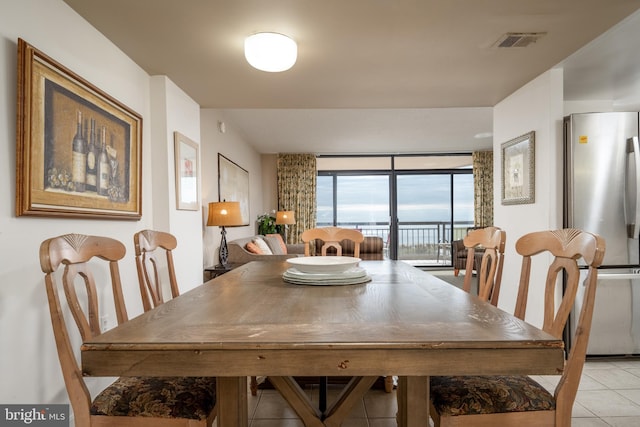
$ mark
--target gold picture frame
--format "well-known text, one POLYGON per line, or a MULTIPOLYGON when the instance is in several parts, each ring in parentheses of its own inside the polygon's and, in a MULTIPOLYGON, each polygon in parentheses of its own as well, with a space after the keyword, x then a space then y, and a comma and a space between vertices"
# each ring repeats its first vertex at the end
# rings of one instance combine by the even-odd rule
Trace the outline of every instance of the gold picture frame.
POLYGON ((527 204, 535 203, 535 132, 532 131, 506 142, 501 145, 502 155, 502 205, 527 204))
POLYGON ((218 187, 219 201, 236 201, 240 203, 241 216, 243 225, 249 225, 250 221, 249 218, 250 214, 249 203, 249 172, 218 152, 218 187))
POLYGON ((142 119, 140 115, 85 80, 23 40, 18 39, 18 55, 16 173, 16 215, 85 218, 140 220, 142 212, 141 176, 142 154, 142 119))
POLYGON ((178 132, 174 132, 175 163, 176 185, 176 207, 180 210, 199 210, 198 184, 199 164, 199 145, 184 135, 178 132))

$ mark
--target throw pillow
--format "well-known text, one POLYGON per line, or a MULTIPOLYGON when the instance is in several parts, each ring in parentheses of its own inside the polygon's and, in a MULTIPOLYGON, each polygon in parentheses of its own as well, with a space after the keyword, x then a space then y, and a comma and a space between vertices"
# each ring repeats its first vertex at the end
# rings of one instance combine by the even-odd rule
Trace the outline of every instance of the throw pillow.
POLYGON ((253 238, 253 243, 257 245, 260 249, 264 255, 271 255, 273 254, 271 250, 265 241, 261 238, 255 238, 254 240, 253 238))
POLYGON ((260 255, 263 255, 263 253, 257 245, 252 242, 248 242, 245 246, 248 252, 260 255))
POLYGON ((267 235, 263 237, 263 238, 271 250, 274 255, 283 255, 284 253, 280 244, 279 240, 273 235, 267 235))
POLYGON ((283 239, 282 235, 278 234, 268 234, 265 236, 269 237, 273 237, 277 239, 280 246, 283 254, 287 254, 288 253, 286 244, 285 243, 283 239))

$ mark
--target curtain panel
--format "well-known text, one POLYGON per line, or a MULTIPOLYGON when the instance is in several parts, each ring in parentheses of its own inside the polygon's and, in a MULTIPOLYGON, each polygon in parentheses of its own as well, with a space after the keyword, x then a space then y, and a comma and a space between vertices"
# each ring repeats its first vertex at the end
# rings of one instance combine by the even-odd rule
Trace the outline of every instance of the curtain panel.
POLYGON ((493 151, 472 152, 474 183, 474 221, 476 227, 484 227, 493 226, 493 194, 493 151))
POLYGON ((277 161, 278 210, 295 211, 296 223, 289 226, 287 236, 287 243, 298 243, 300 234, 305 230, 316 227, 316 183, 317 179, 316 156, 312 154, 278 154, 277 161))

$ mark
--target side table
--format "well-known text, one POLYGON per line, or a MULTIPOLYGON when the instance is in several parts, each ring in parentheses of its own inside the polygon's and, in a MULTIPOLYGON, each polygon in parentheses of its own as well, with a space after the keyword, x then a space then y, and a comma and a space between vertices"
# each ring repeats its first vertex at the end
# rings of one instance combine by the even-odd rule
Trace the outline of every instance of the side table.
POLYGON ((204 268, 203 278, 205 282, 226 273, 239 266, 238 264, 229 264, 225 266, 219 265, 204 268))

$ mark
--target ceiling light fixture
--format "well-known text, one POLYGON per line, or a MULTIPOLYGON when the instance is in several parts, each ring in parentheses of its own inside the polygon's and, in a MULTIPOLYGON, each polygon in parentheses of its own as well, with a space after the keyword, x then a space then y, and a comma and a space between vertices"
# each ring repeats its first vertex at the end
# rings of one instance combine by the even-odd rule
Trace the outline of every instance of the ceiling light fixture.
POLYGON ((268 72, 280 72, 288 70, 295 64, 297 57, 297 46, 294 40, 284 35, 277 33, 265 32, 267 33, 256 33, 246 38, 244 46, 245 50, 245 57, 249 64, 257 69, 268 72))
POLYGON ((474 135, 474 138, 479 139, 488 138, 493 136, 493 133, 491 132, 481 132, 474 135))

